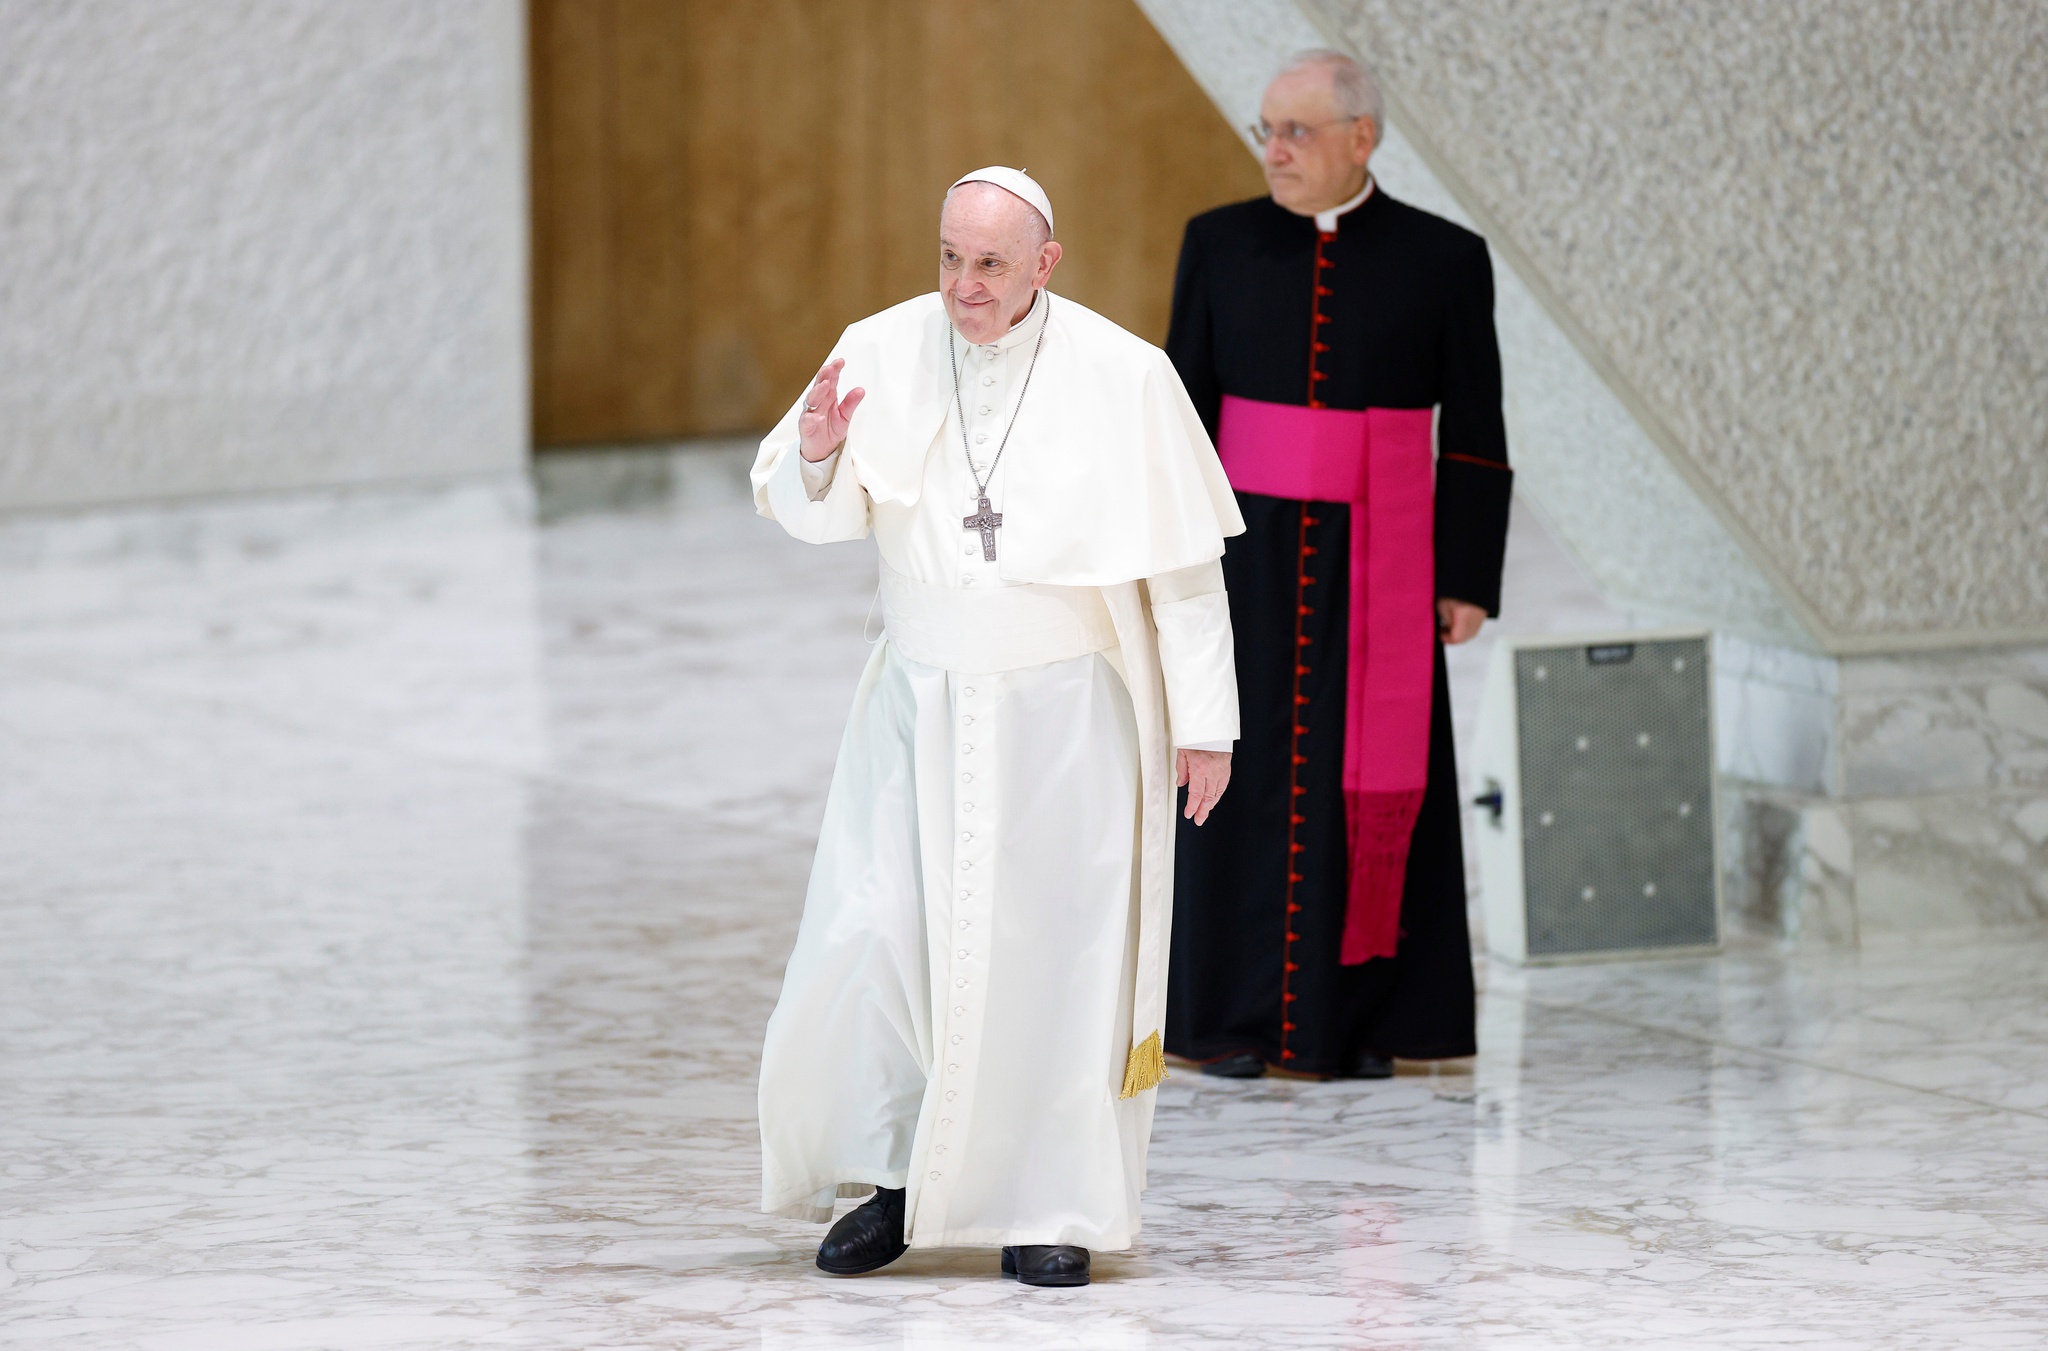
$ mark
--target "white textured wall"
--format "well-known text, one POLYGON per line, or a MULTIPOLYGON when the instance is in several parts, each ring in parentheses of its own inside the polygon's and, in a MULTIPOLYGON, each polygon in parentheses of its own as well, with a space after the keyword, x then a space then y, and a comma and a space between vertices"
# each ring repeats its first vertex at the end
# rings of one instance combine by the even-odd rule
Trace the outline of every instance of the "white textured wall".
POLYGON ((0 510, 447 476, 515 468, 528 447, 523 9, 518 0, 0 0, 0 510))
POLYGON ((1822 0, 1809 4, 1675 4, 1659 0, 1553 7, 1503 0, 1303 0, 1302 9, 1377 64, 1395 95, 1401 121, 1502 252, 1513 253, 1617 388, 1827 648, 1842 652, 2048 638, 2048 207, 2048 7, 2030 0, 1822 0))

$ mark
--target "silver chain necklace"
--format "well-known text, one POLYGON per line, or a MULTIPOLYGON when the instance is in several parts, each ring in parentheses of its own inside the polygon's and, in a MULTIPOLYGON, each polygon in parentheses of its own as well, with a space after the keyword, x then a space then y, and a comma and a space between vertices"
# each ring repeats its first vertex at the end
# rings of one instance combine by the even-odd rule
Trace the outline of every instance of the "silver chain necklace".
POLYGON ((1049 322, 1051 301, 1050 292, 1042 293, 1045 303, 1045 309, 1029 366, 1017 402, 986 476, 979 473, 968 442, 953 324, 948 323, 948 345, 963 452, 977 489, 978 510, 963 519, 963 530, 980 533, 985 561, 996 561, 995 531, 1002 525, 1003 515, 992 511, 987 490, 1005 449, 1028 391, 1049 322))

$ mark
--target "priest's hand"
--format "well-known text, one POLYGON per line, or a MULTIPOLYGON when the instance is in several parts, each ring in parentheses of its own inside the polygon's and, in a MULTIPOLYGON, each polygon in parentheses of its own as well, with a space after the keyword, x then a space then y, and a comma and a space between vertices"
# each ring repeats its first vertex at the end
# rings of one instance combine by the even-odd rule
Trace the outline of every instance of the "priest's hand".
POLYGON ((825 460, 843 444, 853 413, 864 397, 864 389, 856 387, 840 402, 838 394, 838 380, 844 365, 844 359, 836 359, 823 366, 803 399, 803 411, 799 413, 800 453, 805 460, 815 463, 825 460))
POLYGON ((1223 795, 1230 777, 1232 754, 1227 752, 1181 749, 1177 751, 1177 784, 1189 788, 1184 815, 1200 826, 1205 823, 1211 811, 1223 795))
POLYGON ((1439 598, 1436 602, 1439 624, 1439 635, 1446 645, 1455 645, 1467 642, 1478 634, 1487 616, 1483 607, 1450 598, 1439 598))

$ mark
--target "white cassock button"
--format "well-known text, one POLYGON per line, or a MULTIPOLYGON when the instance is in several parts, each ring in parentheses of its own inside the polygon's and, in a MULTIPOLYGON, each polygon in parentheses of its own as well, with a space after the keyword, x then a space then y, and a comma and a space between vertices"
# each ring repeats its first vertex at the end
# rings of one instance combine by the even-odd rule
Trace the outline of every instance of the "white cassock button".
POLYGON ((963 548, 963 556, 968 557, 973 557, 976 551, 973 545, 971 544, 963 548))
POLYGON ((961 899, 965 900, 970 898, 972 894, 971 890, 966 889, 962 889, 959 894, 961 899))
POLYGON ((934 1171, 929 1174, 930 1180, 940 1180, 941 1175, 938 1171, 934 1171))
POLYGON ((958 958, 962 960, 968 959, 971 955, 969 950, 962 949, 957 952, 958 958))
POLYGON ((972 754, 974 750, 973 744, 963 744, 962 749, 962 754, 972 754))
POLYGON ((970 927, 971 921, 965 920, 959 920, 958 927, 964 930, 970 927))
POLYGON ((948 1065, 948 1073, 957 1073, 960 1067, 957 1063, 948 1065))
POLYGON ((951 1119, 942 1119, 940 1123, 942 1128, 949 1128, 952 1123, 951 1119))
POLYGON ((967 986, 969 982, 964 978, 956 980, 956 986, 963 988, 967 986))
POLYGON ((992 410, 989 406, 983 405, 978 408, 978 413, 985 416, 990 414, 992 410))
POLYGON ((976 693, 975 687, 965 687, 963 691, 964 695, 968 697, 973 697, 976 693))
POLYGON ((987 432, 976 433, 975 440, 978 444, 985 443, 988 438, 987 432))
POLYGON ((970 813, 974 811, 974 803, 962 803, 962 811, 970 813))
POLYGON ((955 1006, 953 1012, 955 1016, 965 1016, 966 1012, 965 1006, 955 1006))
POLYGON ((957 1091, 948 1091, 945 1095, 946 1100, 950 1101, 955 1099, 957 1096, 957 1091))
POLYGON ((963 860, 960 865, 962 870, 971 870, 973 864, 971 860, 963 860))
POLYGON ((974 837, 972 832, 963 832, 961 837, 963 842, 967 842, 971 843, 974 837))
POLYGON ((947 1146, 943 1145, 939 1145, 935 1147, 934 1153, 941 1154, 947 1152, 947 1146))
POLYGON ((995 382, 995 377, 992 375, 984 375, 982 383, 986 386, 992 386, 995 382))
POLYGON ((975 718, 970 714, 968 715, 963 715, 963 725, 973 725, 975 718))
POLYGON ((959 1035, 952 1036, 952 1044, 958 1045, 964 1039, 959 1035))
POLYGON ((975 580, 971 575, 963 579, 963 586, 970 586, 974 585, 975 580))

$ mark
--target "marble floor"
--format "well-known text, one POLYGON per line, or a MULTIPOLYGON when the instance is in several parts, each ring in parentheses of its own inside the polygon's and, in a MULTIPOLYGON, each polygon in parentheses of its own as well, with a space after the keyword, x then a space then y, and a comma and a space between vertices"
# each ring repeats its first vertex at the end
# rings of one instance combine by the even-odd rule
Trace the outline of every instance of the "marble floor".
MULTIPOLYGON (((1034 1291, 996 1280, 993 1253, 918 1254, 878 1277, 833 1282, 810 1266, 817 1229, 756 1215, 752 1066, 795 914, 873 581, 865 545, 805 550, 747 514, 733 456, 705 452, 548 469, 539 528, 520 483, 0 523, 0 1342, 16 1348, 1018 1348, 2042 1347, 2048 1338, 2048 940, 2036 932, 1788 959, 1756 944, 1713 960, 1486 973, 1480 1057, 1368 1084, 1173 1079, 1162 1088, 1144 1239, 1082 1291, 1034 1291)), ((1532 520, 1518 520, 1518 625, 1597 626, 1600 603, 1532 520)))

